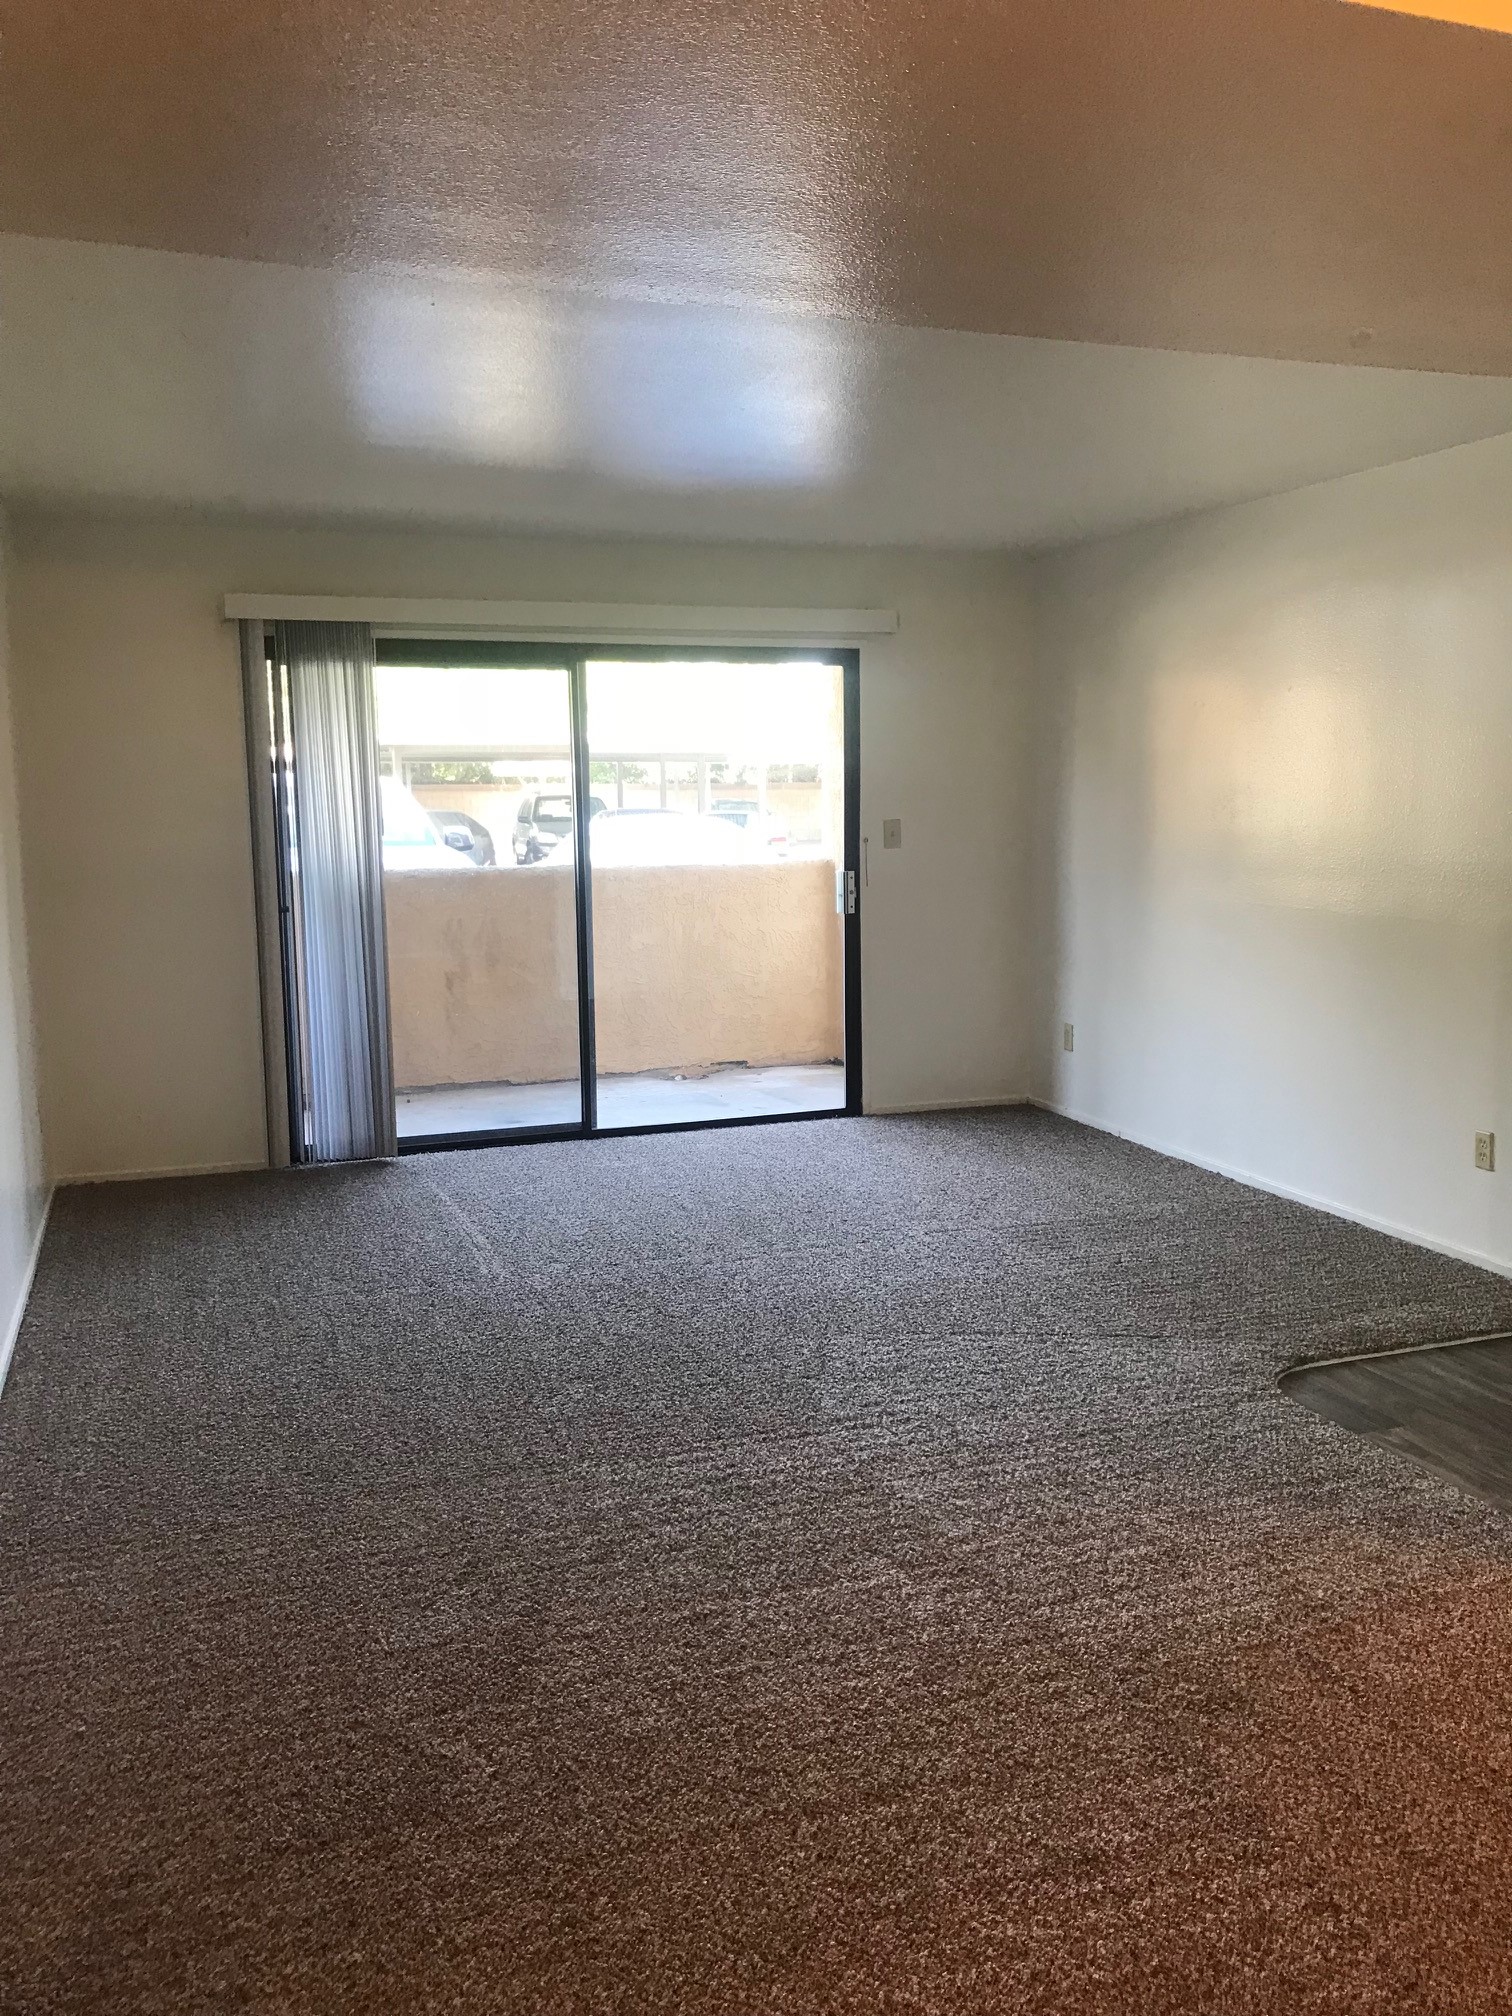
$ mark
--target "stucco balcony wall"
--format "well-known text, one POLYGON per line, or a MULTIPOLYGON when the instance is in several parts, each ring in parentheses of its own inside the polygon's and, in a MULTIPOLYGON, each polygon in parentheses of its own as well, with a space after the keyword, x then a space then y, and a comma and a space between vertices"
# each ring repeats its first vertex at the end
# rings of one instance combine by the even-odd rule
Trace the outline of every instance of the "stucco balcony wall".
MULTIPOLYGON (((724 1063, 794 1064, 833 1061, 843 1056, 842 923, 836 911, 834 863, 808 860, 666 867, 616 866, 596 869, 593 890, 598 1063, 602 1074, 701 1069, 724 1063)), ((530 869, 385 876, 395 1079, 400 1087, 555 1081, 574 1077, 578 1064, 572 875, 549 865, 530 869)))

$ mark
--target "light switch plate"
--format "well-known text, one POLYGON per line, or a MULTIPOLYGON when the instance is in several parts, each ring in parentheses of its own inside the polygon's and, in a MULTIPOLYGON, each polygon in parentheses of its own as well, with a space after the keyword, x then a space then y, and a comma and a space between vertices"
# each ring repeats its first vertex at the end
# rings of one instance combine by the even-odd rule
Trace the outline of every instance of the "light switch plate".
POLYGON ((883 841, 883 849, 900 849, 902 845, 902 818, 885 818, 882 823, 883 841))

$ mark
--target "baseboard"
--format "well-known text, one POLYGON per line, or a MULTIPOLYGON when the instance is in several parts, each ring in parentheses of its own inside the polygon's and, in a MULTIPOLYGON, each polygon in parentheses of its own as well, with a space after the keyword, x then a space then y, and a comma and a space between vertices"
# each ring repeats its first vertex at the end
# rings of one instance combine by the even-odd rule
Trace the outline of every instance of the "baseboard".
POLYGON ((863 1111, 867 1117, 884 1117, 947 1111, 1013 1107, 1037 1103, 1029 1095, 1003 1093, 984 1096, 956 1097, 899 1104, 866 1104, 863 1111))
POLYGON ((87 1185, 265 1171, 269 1165, 264 1160, 198 1165, 190 1165, 68 1174, 58 1178, 56 1187, 74 1187, 87 1185))
POLYGON ((1206 1157, 1168 1142, 1116 1129, 1076 1109, 1033 1096, 1026 1102, 1073 1122, 1233 1180, 1253 1189, 1333 1215, 1352 1223, 1457 1260, 1463 1261, 1506 1278, 1512 1278, 1512 1261, 1473 1248, 1442 1240, 1411 1226, 1369 1214, 1329 1198, 1274 1181, 1240 1166, 1206 1157))
POLYGON ((56 1191, 54 1186, 47 1191, 40 1220, 4 1339, 0 1346, 0 1394, 2 1394, 19 1332, 27 1307, 56 1191))

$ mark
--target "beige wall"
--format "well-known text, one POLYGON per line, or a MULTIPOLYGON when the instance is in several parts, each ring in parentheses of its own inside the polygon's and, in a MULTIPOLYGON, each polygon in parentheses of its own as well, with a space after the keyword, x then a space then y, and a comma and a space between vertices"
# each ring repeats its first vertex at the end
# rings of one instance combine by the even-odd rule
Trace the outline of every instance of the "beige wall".
POLYGON ((1025 1088, 1033 1033, 1026 989, 1029 613, 1026 568, 996 556, 481 537, 233 522, 29 516, 16 523, 15 611, 18 715, 47 1149, 52 1170, 64 1176, 257 1162, 264 1154, 256 980, 236 646, 217 608, 225 589, 752 605, 897 607, 900 631, 865 648, 862 673, 863 821, 873 840, 863 916, 866 1099, 874 1108, 1014 1096, 1025 1088), (883 814, 904 819, 905 848, 881 852, 883 814))
POLYGON ((9 571, 7 525, 0 516, 0 1382, 4 1377, 16 1326, 21 1313, 46 1204, 38 1111, 33 1022, 21 870, 21 840, 17 811, 6 596, 9 571))
MULTIPOLYGON (((603 866, 593 873, 593 902, 597 1059, 606 1074, 731 1063, 820 1063, 843 1057, 843 961, 833 862, 775 862, 670 867, 603 866)), ((491 1082, 532 1083, 576 1077, 579 1068, 573 877, 549 867, 517 871, 387 875, 386 894, 395 1078, 400 1087, 491 1082)))
POLYGON ((43 1132, 49 1171, 56 1178, 253 1164, 266 1158, 257 974, 239 665, 233 631, 216 621, 203 566, 169 534, 153 562, 140 552, 53 554, 22 520, 17 524, 14 617, 15 689, 34 981, 39 1022, 43 1132))
POLYGON ((1039 604, 1047 776, 1059 777, 1043 825, 1046 1088, 1065 1109, 1134 1137, 1512 1267, 1512 438, 1504 438, 1092 546, 1041 564, 1039 604), (1504 1170, 1488 1177, 1473 1168, 1473 1135, 1498 1129, 1504 1170), (1075 1051, 1061 1049, 1062 1021, 1075 1022, 1075 1051))

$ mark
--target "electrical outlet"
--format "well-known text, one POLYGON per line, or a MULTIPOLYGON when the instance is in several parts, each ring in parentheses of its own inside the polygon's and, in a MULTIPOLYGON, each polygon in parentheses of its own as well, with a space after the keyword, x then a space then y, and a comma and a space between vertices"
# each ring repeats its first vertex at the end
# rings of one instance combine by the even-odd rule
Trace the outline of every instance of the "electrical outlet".
POLYGON ((1074 1024, 1066 1021, 1063 1025, 1063 1050, 1067 1052, 1074 1052, 1075 1042, 1075 1035, 1074 1024))
POLYGON ((884 849, 900 849, 902 845, 902 818, 884 818, 882 825, 884 849))
POLYGON ((1495 1134, 1490 1132, 1476 1133, 1475 1140, 1475 1167, 1482 1172, 1495 1172, 1495 1134))

